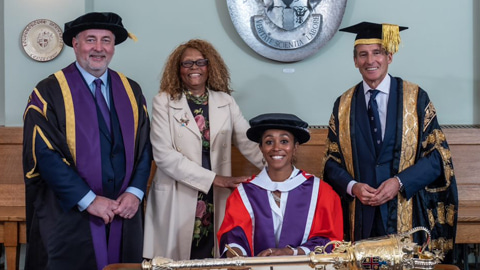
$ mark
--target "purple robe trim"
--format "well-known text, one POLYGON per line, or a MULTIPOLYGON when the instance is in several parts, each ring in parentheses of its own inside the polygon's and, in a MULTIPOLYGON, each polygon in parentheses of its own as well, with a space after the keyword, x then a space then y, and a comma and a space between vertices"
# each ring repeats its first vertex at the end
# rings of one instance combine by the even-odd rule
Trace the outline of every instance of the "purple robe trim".
MULTIPOLYGON (((309 179, 299 186, 289 192, 287 206, 283 220, 282 231, 279 241, 278 247, 281 248, 294 243, 301 243, 304 234, 304 230, 295 230, 291 228, 305 228, 310 205, 310 199, 312 195, 314 182, 313 179, 309 179), (307 198, 305 194, 311 194, 307 198)), ((254 226, 254 236, 253 243, 255 257, 260 252, 268 248, 276 246, 275 239, 273 221, 272 215, 270 207, 264 207, 269 204, 267 191, 252 184, 247 185, 243 185, 255 215, 255 224, 266 224, 261 226, 254 226)))
POLYGON ((109 69, 109 73, 111 80, 112 96, 120 125, 122 133, 124 146, 125 150, 126 164, 126 170, 125 174, 128 181, 123 181, 121 192, 122 194, 126 189, 130 181, 129 181, 132 175, 134 161, 135 149, 135 124, 133 114, 131 101, 121 80, 117 73, 109 69))
POLYGON ((295 233, 291 233, 295 230, 293 228, 305 228, 308 218, 309 211, 311 204, 310 204, 314 186, 313 175, 312 177, 293 190, 289 191, 288 200, 285 211, 281 237, 279 243, 279 247, 284 247, 287 245, 294 245, 294 243, 301 243, 305 232, 304 229, 295 233), (299 225, 301 222, 301 227, 299 225))
MULTIPOLYGON (((32 106, 38 107, 42 114, 44 114, 44 104, 38 96, 36 92, 33 92, 30 97, 30 99, 27 106, 31 107, 32 106)), ((25 113, 26 115, 26 112, 25 113)))
MULTIPOLYGON (((102 180, 102 176, 99 127, 96 107, 94 98, 80 73, 74 63, 62 70, 70 88, 75 112, 75 117, 76 166, 80 176, 86 181, 94 193, 98 195, 103 195, 102 180), (83 147, 88 144, 91 147, 83 147)), ((126 158, 126 174, 121 189, 120 194, 126 190, 133 170, 133 161, 135 142, 133 111, 127 109, 132 107, 131 103, 124 86, 117 73, 109 69, 111 81, 112 95, 122 132, 124 142, 126 158)), ((122 219, 116 216, 110 225, 109 242, 108 248, 107 246, 105 226, 103 219, 90 215, 90 226, 97 264, 98 269, 103 269, 107 264, 119 262, 120 255, 122 228, 122 219)))
POLYGON ((269 205, 267 191, 252 184, 250 185, 244 185, 244 188, 253 211, 255 217, 254 230, 253 235, 254 233, 253 242, 254 256, 257 256, 259 252, 270 247, 276 247, 275 239, 273 219, 270 207, 264 207, 269 205), (256 226, 255 224, 262 224, 262 226, 256 226))

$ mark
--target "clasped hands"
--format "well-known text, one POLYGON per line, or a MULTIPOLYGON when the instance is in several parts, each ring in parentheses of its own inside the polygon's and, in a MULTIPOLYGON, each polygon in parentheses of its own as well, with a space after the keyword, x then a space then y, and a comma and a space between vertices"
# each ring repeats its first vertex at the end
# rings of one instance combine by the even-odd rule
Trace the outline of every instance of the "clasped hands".
POLYGON ((378 206, 383 204, 391 200, 396 197, 399 191, 400 187, 399 183, 397 179, 392 177, 383 182, 380 186, 376 189, 364 183, 357 183, 353 186, 352 191, 353 195, 360 200, 362 204, 372 206, 378 206))
POLYGON ((139 207, 140 201, 133 193, 126 192, 121 195, 115 200, 110 199, 102 196, 97 195, 92 203, 86 209, 89 214, 102 218, 106 224, 111 223, 116 215, 126 219, 132 218, 136 213, 139 207))

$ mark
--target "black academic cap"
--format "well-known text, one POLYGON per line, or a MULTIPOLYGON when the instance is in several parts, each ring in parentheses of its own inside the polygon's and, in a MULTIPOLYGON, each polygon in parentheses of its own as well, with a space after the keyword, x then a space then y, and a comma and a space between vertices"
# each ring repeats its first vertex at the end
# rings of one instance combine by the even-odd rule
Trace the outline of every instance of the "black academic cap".
POLYGON ((135 40, 137 39, 134 36, 128 33, 128 32, 124 27, 122 23, 122 18, 118 15, 114 13, 110 12, 91 12, 83 15, 72 21, 65 23, 64 31, 63 36, 63 40, 66 45, 72 47, 72 39, 79 33, 85 30, 90 29, 106 29, 111 31, 115 36, 115 45, 119 44, 126 40, 128 36, 135 40))
POLYGON ((339 31, 347 32, 357 34, 354 46, 361 44, 381 44, 385 48, 387 52, 396 53, 401 40, 399 32, 403 30, 408 29, 408 27, 401 26, 390 24, 382 24, 367 22, 362 22, 355 25, 340 29, 339 31))
POLYGON ((271 129, 275 129, 286 130, 292 133, 299 143, 300 144, 307 142, 310 138, 310 134, 308 130, 308 123, 307 123, 296 116, 292 114, 280 113, 268 113, 259 115, 253 118, 249 122, 251 127, 247 131, 247 136, 250 140, 255 142, 260 143, 263 134, 266 130, 271 129))

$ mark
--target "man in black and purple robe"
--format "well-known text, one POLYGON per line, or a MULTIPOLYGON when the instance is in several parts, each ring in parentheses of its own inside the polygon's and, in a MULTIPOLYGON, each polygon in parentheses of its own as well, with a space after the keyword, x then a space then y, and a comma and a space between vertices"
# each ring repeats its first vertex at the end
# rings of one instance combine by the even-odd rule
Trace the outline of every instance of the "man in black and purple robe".
POLYGON ((27 249, 25 269, 101 269, 108 264, 123 262, 142 262, 143 212, 142 201, 146 190, 152 158, 149 137, 149 120, 145 100, 139 85, 124 75, 109 69, 108 65, 114 54, 115 46, 132 37, 123 26, 121 18, 115 13, 89 13, 65 24, 63 39, 66 45, 73 47, 76 57, 75 62, 38 83, 29 98, 24 115, 24 138, 23 161, 26 190, 27 224, 27 249))

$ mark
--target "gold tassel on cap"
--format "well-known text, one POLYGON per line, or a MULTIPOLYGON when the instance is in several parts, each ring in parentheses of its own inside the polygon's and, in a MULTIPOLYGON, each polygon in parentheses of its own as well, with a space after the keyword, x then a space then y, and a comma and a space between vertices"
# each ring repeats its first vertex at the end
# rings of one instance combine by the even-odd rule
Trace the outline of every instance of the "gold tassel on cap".
POLYGON ((139 41, 138 40, 137 37, 133 34, 134 33, 128 32, 128 37, 134 41, 135 42, 139 41))
POLYGON ((388 52, 394 54, 398 51, 400 42, 401 42, 399 31, 399 27, 398 25, 388 24, 382 24, 382 45, 385 49, 388 52))

